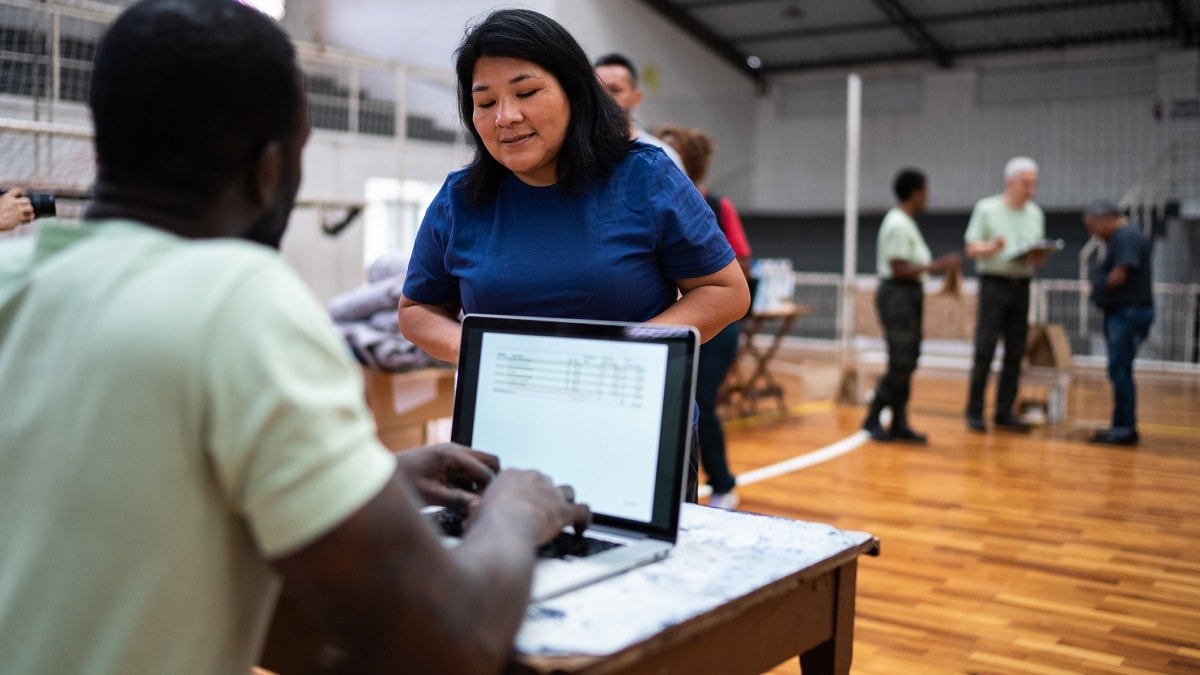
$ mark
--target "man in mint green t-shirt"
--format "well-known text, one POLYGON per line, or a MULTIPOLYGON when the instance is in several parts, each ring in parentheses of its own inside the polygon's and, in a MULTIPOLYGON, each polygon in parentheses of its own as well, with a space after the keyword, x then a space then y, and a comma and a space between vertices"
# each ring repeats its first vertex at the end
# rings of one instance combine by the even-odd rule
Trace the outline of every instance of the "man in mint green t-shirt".
POLYGON ((1045 221, 1042 209, 1032 201, 1038 182, 1038 165, 1029 157, 1015 157, 1006 164, 1004 174, 1006 185, 1004 193, 979 200, 974 209, 964 236, 967 255, 975 260, 979 281, 978 307, 966 418, 969 430, 987 432, 984 420, 984 394, 992 360, 999 339, 1003 337, 1005 350, 997 391, 993 420, 997 427, 1026 433, 1030 427, 1018 419, 1013 411, 1019 383, 1020 363, 1025 350, 1028 322, 1030 280, 1036 267, 1045 261, 1045 252, 1019 253, 1024 248, 1045 238, 1045 221))
POLYGON ((884 216, 877 239, 877 271, 879 282, 875 303, 888 347, 888 369, 880 379, 862 427, 878 442, 899 441, 922 444, 927 442, 926 436, 913 430, 908 422, 907 405, 911 389, 911 378, 917 364, 922 336, 923 296, 922 282, 927 272, 944 273, 962 264, 958 253, 948 253, 934 260, 914 217, 925 209, 927 201, 927 181, 923 173, 914 169, 904 169, 894 179, 893 190, 899 203, 884 216), (892 418, 889 430, 882 427, 880 415, 884 408, 891 408, 892 418))
POLYGON ((283 581, 294 603, 322 619, 338 646, 338 666, 361 672, 500 672, 526 613, 537 546, 587 514, 567 490, 535 471, 500 470, 496 459, 449 444, 391 454, 381 445, 364 399, 361 373, 321 306, 276 251, 300 184, 302 149, 310 131, 302 75, 287 35, 268 17, 234 0, 143 0, 121 13, 97 45, 90 92, 97 166, 94 196, 81 223, 48 222, 32 237, 0 242, 0 579, 0 669, 5 675, 167 673, 246 675, 258 658, 283 581), (446 549, 419 510, 432 502, 470 512, 462 545, 446 549))

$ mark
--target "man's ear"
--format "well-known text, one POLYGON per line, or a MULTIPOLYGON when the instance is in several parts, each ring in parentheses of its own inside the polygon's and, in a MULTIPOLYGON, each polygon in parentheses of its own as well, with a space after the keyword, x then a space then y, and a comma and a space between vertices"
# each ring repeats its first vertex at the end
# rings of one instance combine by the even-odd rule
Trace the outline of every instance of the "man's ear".
POLYGON ((281 144, 277 141, 271 141, 266 145, 256 161, 251 176, 251 196, 255 204, 266 209, 273 207, 278 194, 279 187, 283 178, 283 170, 284 154, 281 144))

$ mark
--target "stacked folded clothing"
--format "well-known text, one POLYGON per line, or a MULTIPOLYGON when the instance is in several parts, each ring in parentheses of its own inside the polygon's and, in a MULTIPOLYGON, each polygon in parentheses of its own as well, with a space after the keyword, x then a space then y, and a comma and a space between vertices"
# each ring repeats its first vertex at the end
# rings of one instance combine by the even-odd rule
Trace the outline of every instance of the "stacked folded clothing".
POLYGON ((367 271, 367 284, 333 298, 328 305, 328 310, 357 359, 366 366, 383 372, 398 373, 434 365, 449 365, 435 359, 423 350, 405 339, 399 331, 397 310, 407 267, 407 257, 399 254, 386 254, 371 264, 367 271))

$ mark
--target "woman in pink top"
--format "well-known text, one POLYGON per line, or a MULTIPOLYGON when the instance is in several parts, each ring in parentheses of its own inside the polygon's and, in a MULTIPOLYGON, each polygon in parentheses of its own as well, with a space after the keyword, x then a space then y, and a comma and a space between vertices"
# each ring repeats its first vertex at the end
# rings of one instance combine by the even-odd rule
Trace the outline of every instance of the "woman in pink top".
MULTIPOLYGON (((727 509, 735 509, 740 498, 733 491, 736 481, 728 468, 724 430, 716 409, 718 391, 737 355, 739 340, 740 322, 733 322, 701 347, 696 388, 696 402, 699 408, 698 435, 702 465, 713 492, 709 502, 710 506, 727 509)), ((731 245, 740 266, 749 281, 751 251, 740 218, 729 199, 717 195, 708 190, 704 182, 714 150, 714 143, 708 134, 698 129, 687 129, 676 126, 663 126, 654 133, 674 148, 681 156, 685 170, 716 215, 719 226, 731 245)))

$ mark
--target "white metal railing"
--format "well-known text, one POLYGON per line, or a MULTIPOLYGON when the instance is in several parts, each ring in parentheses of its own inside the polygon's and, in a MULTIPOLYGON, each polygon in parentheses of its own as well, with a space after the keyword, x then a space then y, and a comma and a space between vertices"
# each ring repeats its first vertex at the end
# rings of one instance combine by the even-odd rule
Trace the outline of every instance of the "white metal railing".
MULTIPOLYGON (((9 127, 25 121, 27 126, 15 131, 56 133, 55 126, 34 128, 60 121, 58 111, 69 113, 67 119, 86 117, 83 107, 91 62, 67 51, 86 55, 107 26, 119 13, 120 6, 80 0, 0 0, 0 62, 6 66, 0 74, 0 97, 11 97, 11 105, 0 109, 0 115, 9 127), (68 85, 63 84, 66 69, 72 77, 68 85)), ((334 112, 337 124, 323 125, 314 119, 315 127, 405 139, 407 119, 413 114, 411 87, 421 89, 417 98, 437 97, 437 101, 419 100, 417 107, 435 111, 443 118, 426 120, 437 135, 423 140, 460 142, 453 72, 363 55, 324 46, 295 42, 298 59, 310 81, 317 80, 309 93, 311 107, 334 112), (363 122, 387 122, 380 127, 371 128, 363 122)))
MULTIPOLYGON (((78 56, 85 54, 121 10, 121 6, 85 0, 0 0, 0 135, 0 185, 17 184, 53 191, 67 201, 63 215, 70 217, 83 207, 69 202, 85 199, 94 178, 94 161, 90 146, 92 131, 84 101, 92 63, 78 56)), ((309 105, 315 127, 323 133, 340 133, 371 138, 373 142, 390 143, 395 146, 396 178, 403 179, 404 161, 412 139, 460 146, 466 143, 458 126, 454 73, 303 43, 295 43, 299 63, 310 83, 309 105)), ((360 200, 323 198, 301 200, 296 206, 338 212, 361 206, 360 200)))
MULTIPOLYGON (((1155 283, 1154 290, 1156 318, 1146 342, 1139 352, 1139 360, 1169 369, 1200 373, 1200 284, 1155 283)), ((1102 313, 1089 302, 1090 285, 1087 280, 1061 279, 1035 279, 1031 286, 1031 322, 1063 325, 1075 356, 1101 358, 1105 356, 1102 313)), ((840 313, 850 299, 844 297, 841 275, 797 272, 794 302, 811 306, 815 311, 796 320, 790 334, 791 338, 826 343, 827 348, 836 349, 843 341, 838 333, 840 313)), ((857 277, 856 292, 863 292, 872 288, 873 276, 861 275, 857 277)), ((974 281, 968 278, 962 286, 965 293, 974 293, 974 281)), ((861 336, 855 335, 850 343, 858 342, 861 336)))
MULTIPOLYGON (((1200 284, 1155 283, 1153 289, 1156 317, 1146 342, 1139 351, 1139 359, 1200 369, 1197 352, 1197 331, 1200 326, 1200 284)), ((1031 291, 1038 299, 1032 320, 1039 323, 1063 325, 1070 340, 1074 355, 1101 356, 1105 354, 1102 312, 1089 303, 1090 283, 1073 280, 1035 280, 1031 291)))
POLYGON ((1167 218, 1169 203, 1200 199, 1200 141, 1190 139, 1173 141, 1159 156, 1142 177, 1130 187, 1120 201, 1119 205, 1127 209, 1135 222, 1141 223, 1149 238, 1152 223, 1167 218))

